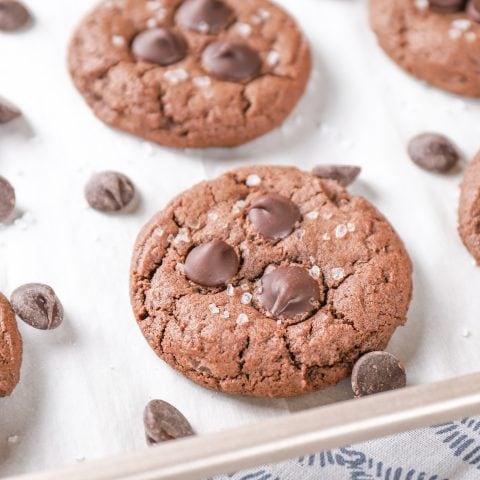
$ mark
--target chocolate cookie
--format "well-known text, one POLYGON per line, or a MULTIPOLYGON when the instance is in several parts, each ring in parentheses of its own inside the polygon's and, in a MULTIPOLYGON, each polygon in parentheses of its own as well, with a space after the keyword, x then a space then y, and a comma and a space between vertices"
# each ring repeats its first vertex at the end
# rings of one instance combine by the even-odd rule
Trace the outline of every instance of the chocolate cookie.
POLYGON ((12 307, 5 296, 0 293, 0 397, 9 396, 12 392, 18 383, 20 378, 20 371, 22 360, 22 339, 18 330, 14 312, 12 307))
POLYGON ((412 292, 412 266, 403 244, 385 218, 363 198, 350 196, 340 184, 294 168, 267 166, 253 166, 232 171, 214 180, 201 183, 181 194, 143 228, 134 248, 131 276, 131 299, 137 322, 151 346, 159 356, 187 377, 204 386, 226 392, 263 396, 291 396, 313 391, 338 382, 350 373, 353 363, 364 353, 385 348, 396 327, 404 323, 412 292))
POLYGON ((433 85, 453 93, 480 98, 480 77, 478 73, 478 52, 480 48, 480 5, 478 1, 417 0, 370 0, 370 22, 381 46, 392 59, 410 73, 433 85))
POLYGON ((459 217, 458 221, 459 227, 459 232, 464 244, 479 265, 480 263, 480 152, 470 163, 465 172, 463 181, 461 185, 461 191, 459 207, 459 217))
POLYGON ((103 2, 83 20, 73 36, 69 53, 69 66, 75 84, 97 116, 108 124, 160 144, 175 147, 207 147, 240 145, 268 132, 282 123, 304 92, 311 68, 311 58, 308 44, 295 22, 285 11, 267 0, 147 0, 112 0, 103 2))

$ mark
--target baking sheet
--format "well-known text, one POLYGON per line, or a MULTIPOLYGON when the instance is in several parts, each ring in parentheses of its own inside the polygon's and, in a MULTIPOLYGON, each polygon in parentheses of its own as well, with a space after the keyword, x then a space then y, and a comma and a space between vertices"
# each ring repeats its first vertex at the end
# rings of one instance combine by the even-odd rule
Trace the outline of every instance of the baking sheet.
POLYGON ((477 300, 480 274, 460 242, 456 232, 456 211, 460 173, 438 177, 415 168, 405 155, 405 144, 411 136, 425 130, 437 130, 452 136, 469 160, 480 146, 480 102, 447 95, 410 78, 390 62, 377 47, 366 21, 366 0, 279 0, 299 20, 313 45, 315 68, 307 95, 282 128, 248 145, 233 150, 177 151, 158 147, 107 128, 94 118, 72 86, 65 67, 66 45, 71 31, 83 13, 95 4, 95 0, 28 0, 37 22, 29 31, 0 36, 0 93, 22 108, 26 118, 0 128, 0 172, 15 185, 18 201, 18 219, 11 225, 0 228, 0 290, 9 295, 17 285, 35 280, 53 285, 66 308, 66 323, 57 331, 43 332, 21 325, 25 351, 21 382, 10 399, 0 399, 0 476, 50 468, 144 447, 142 410, 148 399, 161 398, 171 402, 186 414, 198 433, 215 431, 351 397, 348 382, 316 394, 289 400, 248 399, 210 392, 184 379, 160 361, 146 344, 133 319, 128 298, 128 274, 131 249, 139 228, 174 195, 198 181, 248 163, 294 164, 307 170, 319 162, 355 163, 363 167, 362 177, 350 190, 374 202, 390 220, 406 243, 415 265, 415 292, 407 326, 398 330, 388 349, 405 361, 411 385, 474 371, 480 360, 480 304, 477 300), (141 205, 134 215, 105 216, 88 209, 83 199, 83 185, 93 171, 113 168, 130 175, 141 194, 141 205))

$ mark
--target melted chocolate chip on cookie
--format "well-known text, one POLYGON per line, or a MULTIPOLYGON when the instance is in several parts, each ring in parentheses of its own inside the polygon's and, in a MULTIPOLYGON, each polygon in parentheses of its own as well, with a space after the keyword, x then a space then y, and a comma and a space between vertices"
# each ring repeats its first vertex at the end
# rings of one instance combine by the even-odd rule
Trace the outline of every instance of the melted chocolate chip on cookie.
POLYGON ((465 5, 465 0, 429 0, 429 4, 432 9, 443 12, 455 12, 461 10, 465 5))
POLYGON ((239 266, 239 259, 234 249, 226 243, 220 240, 214 240, 195 247, 188 255, 185 262, 185 275, 192 281, 200 285, 208 287, 214 287, 223 285, 237 273, 239 266))
POLYGON ((233 19, 234 15, 230 7, 220 0, 185 0, 177 11, 175 18, 178 24, 203 34, 216 34, 230 23, 233 19))
POLYGON ((300 315, 304 315, 313 311, 320 301, 321 296, 318 284, 304 268, 293 266, 288 267, 280 267, 262 277, 261 284, 261 289, 258 295, 259 301, 266 311, 277 317, 291 318, 300 315))
POLYGON ((154 28, 156 29, 147 30, 140 33, 134 38, 132 45, 132 52, 137 59, 142 60, 164 66, 171 65, 180 61, 186 56, 187 50, 187 45, 184 39, 178 34, 164 28, 154 28))
POLYGON ((257 76, 261 72, 262 62, 258 53, 247 45, 229 41, 218 41, 209 45, 204 51, 202 55, 202 62, 203 66, 206 70, 222 80, 234 81, 239 82, 248 80, 257 76))
POLYGON ((469 0, 466 11, 470 18, 476 22, 480 22, 480 0, 469 0))
POLYGON ((249 211, 249 217, 256 231, 266 238, 275 240, 284 238, 292 233, 295 223, 299 221, 301 217, 299 208, 291 200, 276 193, 269 193, 254 202, 249 211))

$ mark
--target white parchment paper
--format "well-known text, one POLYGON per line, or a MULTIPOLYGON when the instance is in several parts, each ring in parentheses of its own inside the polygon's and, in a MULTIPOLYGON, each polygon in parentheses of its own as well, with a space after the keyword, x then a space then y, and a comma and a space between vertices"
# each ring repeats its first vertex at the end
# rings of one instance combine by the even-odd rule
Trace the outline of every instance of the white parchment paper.
POLYGON ((95 119, 73 87, 65 67, 66 45, 74 25, 96 0, 28 0, 37 22, 26 32, 0 35, 0 93, 23 109, 26 118, 0 128, 0 174, 8 178, 16 188, 20 218, 12 225, 0 228, 0 290, 7 294, 24 282, 39 281, 53 285, 66 308, 66 323, 55 332, 41 332, 21 324, 25 351, 21 382, 10 399, 0 399, 0 472, 2 476, 50 468, 143 447, 142 410, 148 399, 161 398, 173 403, 186 414, 198 433, 215 431, 350 397, 348 382, 316 394, 289 400, 262 400, 227 396, 200 388, 167 367, 148 347, 133 320, 128 297, 128 275, 131 250, 138 229, 172 197, 195 183, 246 163, 294 164, 307 170, 320 161, 361 164, 363 175, 351 190, 371 200, 386 214, 404 240, 415 264, 415 292, 407 326, 397 331, 389 349, 405 361, 411 384, 436 380, 475 370, 480 360, 480 302, 478 296, 480 269, 473 266, 456 233, 456 213, 460 173, 440 177, 421 171, 406 158, 405 144, 412 135, 428 129, 443 132, 454 138, 469 160, 480 146, 480 102, 458 98, 430 88, 404 74, 382 54, 367 26, 366 0, 280 0, 301 23, 313 46, 315 71, 306 97, 282 128, 253 143, 235 150, 177 151, 154 146, 108 128, 95 119), (116 168, 132 178, 141 194, 141 206, 134 215, 104 216, 87 208, 83 199, 83 185, 93 171, 116 168))

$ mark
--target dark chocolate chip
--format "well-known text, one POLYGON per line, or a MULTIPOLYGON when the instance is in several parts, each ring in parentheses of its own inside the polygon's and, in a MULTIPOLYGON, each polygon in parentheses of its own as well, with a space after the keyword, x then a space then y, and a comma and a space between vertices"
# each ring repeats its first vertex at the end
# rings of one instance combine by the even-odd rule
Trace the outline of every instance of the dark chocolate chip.
POLYGON ((202 244, 191 250, 187 256, 185 263, 185 275, 192 281, 200 285, 210 287, 214 287, 223 285, 237 273, 239 266, 239 259, 234 249, 226 243, 220 240, 214 240, 207 243, 202 244))
POLYGON ((480 22, 480 0, 469 0, 466 11, 470 18, 471 19, 476 22, 480 22))
POLYGON ((441 12, 454 12, 462 10, 465 5, 465 0, 429 0, 429 4, 431 9, 441 12))
POLYGON ((317 307, 320 300, 320 291, 318 283, 312 278, 306 269, 294 266, 280 267, 262 277, 260 289, 258 295, 258 300, 265 310, 277 317, 293 318, 298 315, 304 315, 310 313, 317 307))
POLYGON ((132 45, 132 52, 137 59, 157 64, 163 66, 167 66, 178 62, 184 58, 187 52, 187 45, 185 40, 178 34, 164 28, 156 28, 140 32, 134 39, 132 45))
POLYGON ((176 12, 176 19, 177 23, 192 30, 206 34, 216 34, 222 29, 226 27, 233 19, 233 13, 229 6, 222 1, 218 0, 185 0, 176 12))
POLYGON ((0 124, 4 124, 9 122, 16 118, 17 118, 21 115, 21 111, 15 107, 4 100, 0 99, 0 124))
POLYGON ((112 171, 106 171, 92 175, 85 188, 85 197, 89 205, 95 209, 104 212, 115 212, 123 209, 130 205, 134 198, 135 194, 135 190, 133 185, 129 178, 120 173, 112 171))
POLYGON ((361 172, 361 168, 357 166, 349 165, 317 165, 312 169, 312 173, 317 176, 321 178, 328 179, 332 179, 338 181, 342 186, 346 187, 354 182, 361 172))
POLYGON ((30 13, 22 3, 16 0, 0 0, 0 30, 7 31, 15 31, 26 25, 31 19, 30 13))
POLYGON ((404 367, 394 356, 386 352, 380 351, 375 351, 362 356, 356 363, 353 369, 352 376, 352 388, 356 397, 362 397, 368 395, 405 387, 406 383, 406 375, 404 367))
POLYGON ((44 284, 33 283, 26 284, 16 289, 11 296, 11 303, 16 314, 20 318, 26 323, 37 329, 46 330, 51 330, 57 328, 62 323, 64 315, 63 306, 52 288, 44 284))
POLYGON ((194 435, 192 428, 188 421, 181 412, 171 405, 161 400, 151 400, 145 408, 143 417, 146 437, 148 445, 152 445, 167 441, 194 435))
POLYGON ((261 71, 262 63, 259 54, 254 50, 245 44, 228 41, 217 41, 207 46, 202 55, 202 62, 203 66, 206 70, 222 80, 233 81, 243 81, 248 80, 258 75, 261 71))
POLYGON ((415 137, 409 142, 408 149, 409 156, 415 164, 426 170, 439 173, 445 173, 452 169, 457 163, 460 158, 459 151, 450 139, 442 135, 434 133, 424 133, 415 137))
POLYGON ((276 193, 269 193, 255 201, 250 208, 248 215, 256 231, 267 238, 275 240, 285 238, 293 231, 295 223, 299 221, 301 217, 299 207, 289 199, 276 193))
POLYGON ((0 222, 7 220, 13 212, 15 205, 15 193, 13 188, 9 181, 4 178, 5 177, 0 176, 0 222))

